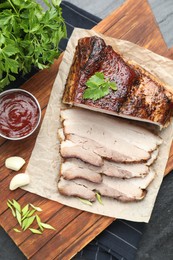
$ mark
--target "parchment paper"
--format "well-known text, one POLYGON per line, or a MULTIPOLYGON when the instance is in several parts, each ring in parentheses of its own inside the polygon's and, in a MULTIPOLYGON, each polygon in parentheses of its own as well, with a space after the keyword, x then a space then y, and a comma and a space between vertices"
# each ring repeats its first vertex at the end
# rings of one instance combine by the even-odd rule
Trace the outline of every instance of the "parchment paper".
POLYGON ((160 148, 159 156, 154 166, 157 175, 152 183, 144 200, 133 203, 122 203, 111 199, 103 198, 103 205, 94 202, 91 207, 80 202, 80 200, 76 198, 70 198, 62 196, 58 193, 57 186, 57 181, 59 173, 60 164, 59 143, 57 131, 61 124, 59 119, 60 109, 63 106, 61 102, 63 92, 66 80, 72 60, 78 39, 86 36, 97 35, 101 36, 105 41, 108 44, 112 45, 115 50, 122 53, 125 59, 132 60, 140 65, 158 77, 163 81, 170 86, 173 86, 173 61, 158 55, 148 50, 127 41, 107 37, 92 30, 85 30, 76 28, 73 33, 70 39, 57 75, 52 91, 46 113, 31 156, 26 171, 30 175, 31 183, 23 188, 26 190, 46 198, 57 201, 63 204, 83 210, 108 216, 118 218, 142 222, 148 222, 150 218, 154 203, 162 181, 172 141, 173 133, 173 125, 172 123, 165 129, 161 131, 160 135, 164 141, 160 148))

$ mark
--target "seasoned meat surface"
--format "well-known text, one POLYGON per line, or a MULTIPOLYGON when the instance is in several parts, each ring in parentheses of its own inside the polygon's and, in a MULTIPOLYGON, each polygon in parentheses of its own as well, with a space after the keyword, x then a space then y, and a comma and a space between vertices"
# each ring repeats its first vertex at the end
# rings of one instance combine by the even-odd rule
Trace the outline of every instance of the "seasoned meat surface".
POLYGON ((139 66, 135 66, 125 61, 121 55, 114 51, 112 47, 105 44, 104 40, 96 36, 86 37, 79 40, 75 53, 73 61, 67 80, 63 97, 63 102, 66 103, 84 107, 88 109, 95 110, 106 113, 122 116, 128 118, 133 118, 155 123, 163 126, 169 121, 171 113, 172 104, 172 94, 165 87, 163 83, 161 83, 152 75, 140 67, 139 66), (109 94, 95 101, 88 99, 83 99, 83 94, 86 88, 86 82, 96 72, 103 72, 105 77, 111 81, 115 81, 118 87, 117 91, 111 90, 109 94))

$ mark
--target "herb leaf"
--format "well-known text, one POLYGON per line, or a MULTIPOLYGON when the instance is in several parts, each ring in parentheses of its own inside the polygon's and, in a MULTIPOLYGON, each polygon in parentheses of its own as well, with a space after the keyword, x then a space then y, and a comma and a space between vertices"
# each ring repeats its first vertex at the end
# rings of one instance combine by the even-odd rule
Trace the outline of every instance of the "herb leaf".
POLYGON ((42 232, 44 229, 41 224, 42 224, 41 221, 40 217, 37 215, 36 216, 36 220, 39 227, 42 232))
POLYGON ((9 201, 8 200, 7 205, 11 210, 14 217, 16 217, 16 215, 15 211, 9 201))
POLYGON ((39 230, 31 228, 29 228, 30 231, 35 234, 41 234, 43 233, 39 230))
POLYGON ((13 229, 13 230, 18 233, 19 233, 21 232, 22 231, 16 228, 13 229))
POLYGON ((88 201, 90 200, 82 199, 80 197, 80 201, 85 204, 91 206, 92 206, 92 202, 88 201))
POLYGON ((100 72, 97 72, 92 76, 90 78, 86 83, 86 84, 88 87, 92 87, 96 86, 96 87, 100 85, 104 84, 105 80, 104 79, 104 74, 100 72))
POLYGON ((16 208, 16 217, 19 224, 21 227, 22 222, 21 221, 21 214, 16 208))
POLYGON ((28 212, 29 208, 29 204, 27 204, 22 210, 22 216, 26 216, 24 215, 28 212))
POLYGON ((17 201, 13 199, 13 207, 19 212, 21 212, 21 206, 20 205, 17 201))
POLYGON ((86 86, 89 88, 86 88, 83 94, 83 98, 86 99, 91 99, 95 101, 109 94, 110 90, 110 88, 115 91, 116 89, 117 91, 117 86, 115 82, 111 82, 107 79, 105 79, 104 74, 101 72, 97 72, 92 76, 90 77, 86 83, 86 86))
POLYGON ((94 193, 96 194, 96 197, 99 203, 103 205, 102 198, 101 200, 101 196, 98 192, 94 193))
POLYGON ((41 226, 46 229, 50 229, 54 230, 56 229, 49 224, 45 223, 40 223, 41 226))
POLYGON ((30 227, 33 222, 34 222, 35 218, 35 216, 32 216, 28 218, 23 221, 22 229, 25 231, 28 227, 30 227))
POLYGON ((42 212, 41 211, 43 210, 39 207, 37 207, 30 203, 30 206, 36 211, 42 212))

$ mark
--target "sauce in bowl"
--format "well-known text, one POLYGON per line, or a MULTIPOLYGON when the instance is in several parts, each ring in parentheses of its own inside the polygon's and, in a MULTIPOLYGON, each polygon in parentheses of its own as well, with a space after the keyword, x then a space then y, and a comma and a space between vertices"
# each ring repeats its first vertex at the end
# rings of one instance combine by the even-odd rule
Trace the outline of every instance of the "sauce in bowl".
POLYGON ((30 135, 37 127, 39 123, 40 119, 41 112, 40 107, 38 102, 34 96, 28 92, 23 90, 14 89, 12 90, 6 91, 1 94, 0 99, 0 135, 3 137, 14 140, 17 139, 22 139, 30 135))

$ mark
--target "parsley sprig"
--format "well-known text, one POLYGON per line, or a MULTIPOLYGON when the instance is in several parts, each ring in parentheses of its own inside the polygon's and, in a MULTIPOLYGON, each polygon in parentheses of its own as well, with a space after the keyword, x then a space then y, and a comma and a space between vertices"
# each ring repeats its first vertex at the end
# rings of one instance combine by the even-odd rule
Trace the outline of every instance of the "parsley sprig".
POLYGON ((95 101, 109 94, 110 90, 110 88, 114 90, 114 91, 117 90, 117 86, 115 82, 112 82, 105 78, 103 72, 96 72, 95 74, 90 77, 86 83, 86 86, 89 88, 86 88, 83 94, 83 98, 86 99, 91 99, 95 101))
POLYGON ((61 1, 59 0, 43 0, 47 6, 47 10, 44 10, 36 0, 2 0, 0 4, 0 76, 0 91, 2 91, 5 86, 16 79, 16 75, 20 72, 25 74, 31 71, 31 67, 34 66, 43 69, 48 67, 53 63, 54 59, 58 57, 60 53, 58 50, 58 46, 61 39, 66 37, 66 27, 62 15, 61 9, 59 5, 61 1))

